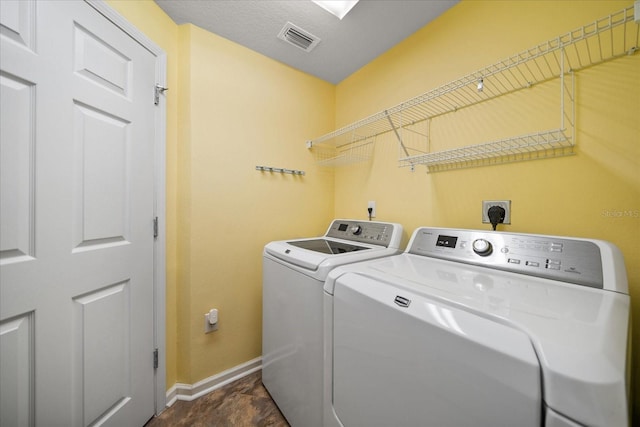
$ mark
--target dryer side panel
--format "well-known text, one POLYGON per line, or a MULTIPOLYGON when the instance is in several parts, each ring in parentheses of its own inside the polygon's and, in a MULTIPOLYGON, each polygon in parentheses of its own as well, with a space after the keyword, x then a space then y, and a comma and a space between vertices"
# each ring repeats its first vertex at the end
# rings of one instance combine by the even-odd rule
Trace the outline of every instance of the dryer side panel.
POLYGON ((426 425, 460 427, 541 426, 542 408, 540 368, 530 340, 523 332, 460 309, 357 274, 347 274, 337 280, 334 297, 333 406, 338 417, 344 426, 405 426, 426 425))

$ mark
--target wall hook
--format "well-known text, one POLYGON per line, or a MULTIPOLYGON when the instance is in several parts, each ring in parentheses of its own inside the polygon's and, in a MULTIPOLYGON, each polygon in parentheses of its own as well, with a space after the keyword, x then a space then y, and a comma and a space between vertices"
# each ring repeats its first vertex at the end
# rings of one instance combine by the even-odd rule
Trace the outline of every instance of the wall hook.
POLYGON ((260 171, 267 172, 274 172, 286 174, 299 175, 305 175, 305 172, 301 170, 297 170, 282 168, 278 168, 266 166, 256 166, 255 169, 260 171))

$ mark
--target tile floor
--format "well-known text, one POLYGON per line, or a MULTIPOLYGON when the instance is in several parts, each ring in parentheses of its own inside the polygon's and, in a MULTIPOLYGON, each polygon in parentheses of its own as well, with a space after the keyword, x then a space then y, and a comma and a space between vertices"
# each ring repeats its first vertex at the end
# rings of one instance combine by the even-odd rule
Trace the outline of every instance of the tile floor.
POLYGON ((158 416, 150 420, 144 427, 171 427, 175 426, 194 427, 244 427, 257 426, 290 427, 262 384, 260 370, 225 386, 193 401, 178 401, 158 416))

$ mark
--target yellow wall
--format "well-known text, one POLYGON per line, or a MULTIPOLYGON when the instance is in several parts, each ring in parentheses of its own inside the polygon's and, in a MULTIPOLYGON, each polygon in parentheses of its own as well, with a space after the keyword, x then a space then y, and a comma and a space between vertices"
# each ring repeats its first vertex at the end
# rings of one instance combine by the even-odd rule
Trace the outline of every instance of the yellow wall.
POLYGON ((179 379, 192 383, 261 355, 262 269, 262 248, 271 240, 322 234, 333 215, 333 174, 321 171, 314 163, 304 144, 309 135, 326 133, 334 126, 334 86, 265 57, 197 27, 185 24, 180 31, 189 35, 189 41, 180 44, 188 50, 189 71, 180 80, 189 82, 189 117, 185 123, 190 129, 190 152, 184 160, 184 173, 190 176, 189 215, 189 256, 183 258, 183 268, 189 272, 188 283, 179 283, 181 293, 185 292, 185 311, 178 321, 187 323, 180 330, 179 349, 190 347, 190 361, 179 362, 179 379), (219 308, 219 331, 207 335, 203 334, 203 314, 213 307, 219 308), (300 176, 255 171, 256 164, 305 170, 308 175, 300 176))
MULTIPOLYGON (((456 170, 427 174, 423 166, 414 171, 397 167, 398 148, 392 133, 377 139, 373 162, 337 170, 336 176, 335 201, 336 216, 365 217, 368 200, 377 200, 378 219, 402 223, 409 233, 420 225, 488 229, 480 217, 482 200, 512 199, 512 225, 499 226, 506 231, 587 237, 609 240, 621 249, 625 257, 634 313, 634 366, 638 366, 640 338, 640 203, 640 53, 577 72, 577 152, 575 156, 456 170)), ((633 1, 464 1, 336 86, 336 123, 341 126, 394 105, 630 5, 633 1)), ((486 118, 479 122, 460 111, 449 116, 462 130, 461 137, 434 139, 433 144, 443 148, 468 145, 470 136, 464 129, 498 135, 515 120, 523 123, 546 122, 547 99, 534 87, 519 107, 522 114, 512 114, 496 108, 496 103, 481 104, 474 112, 486 118)), ((640 381, 640 370, 636 368, 635 385, 640 381)))

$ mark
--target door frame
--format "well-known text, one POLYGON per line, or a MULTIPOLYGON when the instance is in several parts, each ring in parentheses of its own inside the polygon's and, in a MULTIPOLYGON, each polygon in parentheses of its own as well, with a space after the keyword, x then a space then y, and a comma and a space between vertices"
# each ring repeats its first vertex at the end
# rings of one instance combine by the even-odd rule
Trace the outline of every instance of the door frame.
MULTIPOLYGON (((158 362, 157 367, 154 371, 154 385, 155 415, 159 414, 166 408, 166 231, 166 96, 161 95, 157 106, 154 112, 154 127, 155 131, 154 142, 154 215, 157 219, 157 226, 158 234, 154 241, 154 302, 154 345, 158 352, 158 362)), ((103 0, 83 0, 155 56, 155 84, 166 88, 166 70, 167 60, 166 53, 156 44, 103 0)), ((149 103, 153 102, 153 92, 149 91, 149 103)))

